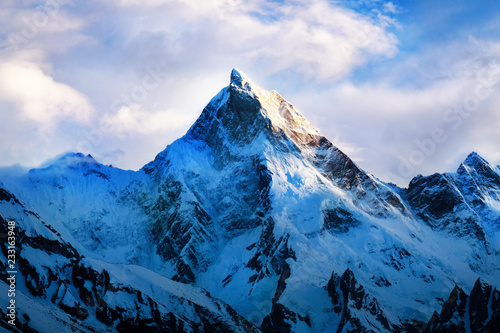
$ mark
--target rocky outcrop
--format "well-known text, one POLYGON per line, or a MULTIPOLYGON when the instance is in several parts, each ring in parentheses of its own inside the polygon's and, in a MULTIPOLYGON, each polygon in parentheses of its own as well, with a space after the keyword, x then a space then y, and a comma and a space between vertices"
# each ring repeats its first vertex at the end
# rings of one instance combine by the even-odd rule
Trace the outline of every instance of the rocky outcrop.
POLYGON ((262 331, 266 333, 289 333, 293 332, 300 331, 299 327, 303 327, 310 330, 311 325, 308 316, 302 316, 290 310, 282 304, 277 303, 273 305, 271 313, 265 317, 263 322, 261 326, 262 331))
POLYGON ((500 324, 500 291, 478 278, 469 296, 460 287, 455 286, 448 299, 443 305, 440 313, 436 312, 434 314, 422 331, 426 333, 431 333, 435 332, 444 333, 467 332, 482 333, 497 332, 500 324))
POLYGON ((324 222, 323 229, 338 232, 347 232, 351 228, 356 226, 360 224, 360 221, 355 218, 352 213, 341 207, 337 207, 333 208, 326 208, 322 210, 324 222))
POLYGON ((408 216, 408 211, 403 201, 397 193, 387 185, 377 180, 359 167, 345 154, 324 137, 319 136, 314 149, 315 153, 312 163, 329 179, 339 187, 352 193, 356 199, 354 202, 359 208, 371 215, 382 217, 393 216, 393 210, 408 216))
POLYGON ((292 311, 279 302, 279 299, 286 288, 286 279, 288 279, 290 275, 290 266, 285 261, 277 286, 275 294, 272 300, 272 308, 270 313, 264 319, 261 326, 262 331, 266 333, 279 333, 299 331, 301 326, 303 326, 310 329, 311 325, 309 317, 307 315, 303 316, 292 311))
POLYGON ((435 230, 443 230, 461 237, 473 237, 487 244, 484 228, 485 223, 491 228, 499 229, 500 216, 497 210, 488 204, 500 200, 500 173, 476 153, 472 152, 459 167, 456 173, 434 174, 426 177, 420 176, 415 177, 404 192, 404 197, 415 214, 435 230))
POLYGON ((328 294, 332 301, 334 313, 340 317, 340 322, 336 330, 337 333, 344 332, 368 332, 375 329, 379 332, 392 332, 396 331, 397 327, 390 323, 380 307, 376 299, 368 294, 364 287, 358 283, 351 270, 347 269, 340 277, 333 273, 326 287, 328 294))
POLYGON ((478 221, 479 217, 469 204, 466 201, 455 181, 453 176, 445 174, 435 174, 427 177, 418 177, 413 179, 405 193, 405 197, 408 201, 411 208, 416 214, 420 218, 430 226, 437 230, 445 230, 451 233, 459 236, 472 235, 478 239, 484 241, 485 235, 478 221), (459 216, 455 214, 458 211, 465 212, 459 216))

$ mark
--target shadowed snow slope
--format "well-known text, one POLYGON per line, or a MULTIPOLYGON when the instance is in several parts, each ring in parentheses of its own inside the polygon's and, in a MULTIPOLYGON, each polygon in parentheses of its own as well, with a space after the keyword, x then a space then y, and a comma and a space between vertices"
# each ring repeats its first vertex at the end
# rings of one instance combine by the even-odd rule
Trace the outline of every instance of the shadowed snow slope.
MULTIPOLYGON (((19 316, 19 323, 41 331, 50 331, 48 317, 34 314, 48 312, 65 314, 60 326, 72 323, 91 330, 164 329, 194 331, 200 328, 205 331, 328 332, 368 331, 389 332, 429 330, 446 325, 446 316, 435 314, 432 321, 425 325, 454 289, 473 290, 478 279, 491 290, 500 279, 500 169, 491 165, 475 153, 471 153, 455 173, 418 176, 404 189, 383 182, 364 171, 316 130, 293 106, 274 91, 266 91, 256 86, 242 73, 233 68, 229 86, 222 89, 209 103, 185 136, 172 143, 139 171, 125 171, 98 163, 90 155, 66 154, 47 168, 30 170, 27 174, 3 178, 1 214, 3 224, 15 219, 21 232, 31 232, 20 247, 19 278, 23 299, 32 304, 23 311, 31 320, 19 316)), ((498 301, 489 307, 483 315, 488 322, 498 310, 498 301)), ((471 321, 463 319, 463 330, 470 329, 471 321)), ((6 247, 4 243, 2 263, 6 264, 6 247)))

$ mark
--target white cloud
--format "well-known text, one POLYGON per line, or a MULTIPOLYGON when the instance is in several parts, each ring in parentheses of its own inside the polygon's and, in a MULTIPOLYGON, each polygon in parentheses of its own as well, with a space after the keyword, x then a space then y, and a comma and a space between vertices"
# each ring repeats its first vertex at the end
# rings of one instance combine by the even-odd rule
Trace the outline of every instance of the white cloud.
POLYGON ((81 123, 85 123, 89 121, 93 111, 92 105, 84 95, 67 85, 56 81, 49 75, 45 73, 36 63, 25 61, 12 60, 0 62, 0 98, 5 101, 9 101, 18 107, 21 112, 20 116, 24 119, 38 123, 42 131, 48 131, 53 129, 59 121, 63 120, 81 123))
POLYGON ((316 101, 314 115, 316 122, 326 136, 333 138, 332 142, 348 152, 354 147, 361 149, 353 157, 363 168, 381 178, 405 186, 411 178, 419 173, 425 174, 454 171, 466 155, 474 150, 497 163, 499 147, 494 148, 500 140, 498 109, 500 98, 500 58, 495 54, 499 44, 473 40, 467 45, 455 43, 442 46, 440 50, 430 51, 397 64, 393 72, 381 72, 379 81, 373 80, 362 84, 340 83, 331 88, 318 92, 306 90, 295 103, 302 103, 304 108, 312 107, 308 100, 316 101), (447 53, 451 55, 444 58, 440 56, 447 53))
MULTIPOLYGON (((378 26, 354 13, 338 7, 332 7, 323 2, 318 2, 311 5, 307 5, 281 8, 279 12, 283 14, 283 19, 278 22, 267 24, 262 28, 254 30, 263 32, 262 36, 250 36, 256 38, 249 45, 261 45, 253 51, 253 56, 267 64, 270 71, 276 72, 287 69, 292 69, 307 76, 322 79, 338 79, 349 73, 355 68, 366 61, 368 55, 372 55, 391 57, 397 52, 396 39, 378 26), (260 44, 256 39, 265 39, 265 43, 260 44)), ((255 28, 250 25, 243 28, 250 31, 255 28)), ((260 26, 261 22, 248 22, 260 26)))
MULTIPOLYGON (((230 68, 240 67, 258 84, 268 89, 276 89, 293 103, 334 142, 359 161, 362 167, 380 177, 398 167, 398 155, 406 157, 415 147, 414 139, 425 139, 430 129, 441 125, 443 112, 474 90, 478 70, 497 58, 499 47, 474 38, 437 44, 418 40, 419 45, 405 44, 399 54, 399 40, 389 32, 393 29, 405 43, 422 37, 418 26, 410 26, 402 19, 408 6, 392 1, 359 1, 349 9, 342 7, 346 3, 323 0, 304 1, 238 0, 118 0, 74 2, 63 0, 55 15, 31 38, 14 49, 8 42, 9 33, 22 33, 26 23, 44 8, 35 6, 41 2, 8 0, 0 9, 1 26, 0 67, 5 75, 0 75, 0 110, 4 129, 18 128, 9 132, 8 142, 2 137, 0 156, 1 164, 40 160, 69 149, 76 150, 80 141, 91 141, 86 134, 99 129, 99 121, 112 121, 112 131, 104 133, 88 152, 105 158, 107 163, 129 168, 139 168, 173 140, 183 135, 212 96, 228 82, 230 68), (125 101, 124 95, 132 95, 143 82, 150 68, 155 68, 160 63, 162 76, 157 88, 147 91, 147 96, 114 107, 116 100, 125 101), (29 136, 43 128, 51 136, 38 145, 39 136, 29 136), (349 83, 352 74, 361 68, 364 73, 349 83), (112 154, 122 148, 125 154, 112 154)), ((497 91, 484 102, 473 117, 469 117, 440 150, 426 161, 426 169, 419 167, 414 172, 442 171, 455 167, 453 157, 474 145, 484 148, 490 156, 497 156, 487 141, 500 142, 498 134, 498 118, 493 111, 496 102, 497 91)), ((425 11, 426 18, 435 14, 425 11)))
POLYGON ((160 6, 169 2, 171 2, 171 0, 151 0, 146 2, 138 0, 115 0, 115 1, 118 5, 125 6, 143 5, 148 6, 157 7, 155 6, 160 6))
POLYGON ((383 10, 388 13, 395 14, 398 12, 398 8, 395 4, 391 2, 388 2, 383 5, 383 10))
POLYGON ((116 113, 105 115, 102 120, 102 122, 109 125, 109 133, 123 137, 128 135, 143 134, 156 134, 159 132, 163 132, 189 126, 193 121, 193 117, 179 110, 171 110, 151 112, 144 111, 139 104, 135 104, 128 106, 122 106, 116 113))
MULTIPOLYGON (((11 48, 18 50, 30 45, 35 44, 37 48, 43 48, 43 45, 37 45, 37 42, 41 42, 45 37, 56 36, 60 38, 63 34, 77 31, 82 29, 85 25, 85 21, 77 15, 73 15, 69 13, 63 7, 69 3, 65 0, 49 0, 40 4, 36 3, 28 6, 22 3, 15 3, 0 9, 0 19, 2 19, 3 24, 0 30, 0 34, 5 36, 2 45, 5 48, 11 48)), ((64 40, 64 44, 72 44, 70 40, 64 40)), ((61 45, 63 41, 59 39, 61 45)))
POLYGON ((234 61, 235 56, 250 66, 261 65, 269 75, 290 69, 312 78, 329 79, 339 79, 367 60, 371 56, 391 57, 397 53, 397 39, 385 30, 386 22, 379 24, 352 11, 323 0, 308 2, 294 1, 281 4, 265 1, 246 3, 239 1, 209 1, 201 3, 189 0, 160 0, 141 5, 135 0, 123 0, 118 2, 128 10, 141 13, 137 15, 130 14, 130 26, 133 30, 128 37, 128 42, 150 35, 162 35, 169 39, 166 48, 179 54, 186 54, 189 61, 198 55, 197 64, 202 65, 214 60, 222 63, 228 60, 234 61), (160 10, 149 6, 165 6, 160 10), (142 19, 145 15, 149 17, 147 21, 142 19))

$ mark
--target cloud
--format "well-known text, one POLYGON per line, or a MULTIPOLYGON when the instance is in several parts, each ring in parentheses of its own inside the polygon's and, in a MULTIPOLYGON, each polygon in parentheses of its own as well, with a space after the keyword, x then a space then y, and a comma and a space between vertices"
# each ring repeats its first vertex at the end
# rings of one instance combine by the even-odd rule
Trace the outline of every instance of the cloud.
POLYGON ((138 0, 115 0, 115 1, 118 5, 125 6, 136 6, 138 5, 155 7, 160 6, 167 3, 172 2, 171 0, 151 0, 147 2, 142 1, 138 0))
MULTIPOLYGON (((473 92, 480 73, 496 62, 498 52, 497 20, 477 19, 491 9, 473 4, 462 4, 458 14, 453 2, 438 3, 441 10, 433 10, 437 3, 429 1, 406 3, 398 1, 350 1, 336 2, 324 0, 303 1, 181 0, 117 0, 74 2, 64 0, 22 1, 7 0, 0 10, 0 68, 7 68, 10 77, 0 76, 0 108, 3 134, 0 149, 1 164, 29 161, 30 165, 67 150, 78 150, 82 142, 90 142, 86 152, 116 166, 136 169, 150 160, 170 142, 184 134, 212 96, 227 84, 230 68, 239 67, 264 88, 277 90, 293 103, 335 143, 352 155, 366 169, 381 177, 388 172, 397 173, 400 155, 406 159, 416 147, 415 140, 425 140, 434 127, 454 125, 443 121, 442 114, 473 92), (22 36, 33 23, 37 19, 37 32, 23 43, 12 43, 12 33, 22 36), (159 67, 157 86, 152 89, 151 70, 159 67), (51 1, 59 1, 57 11, 49 11, 51 1), (452 24, 457 14, 467 24, 452 24), (112 127, 101 128, 102 122, 111 122, 112 127), (14 79, 21 83, 15 86, 10 84, 14 79), (113 154, 121 149, 124 154, 113 154)), ((486 151, 485 156, 497 156, 487 141, 498 142, 498 118, 493 111, 498 95, 495 87, 490 98, 481 102, 473 116, 463 120, 459 131, 448 132, 449 140, 422 165, 415 168, 415 174, 453 169, 463 150, 476 146, 486 151)))
POLYGON ((134 30, 127 37, 127 43, 131 43, 136 39, 154 35, 164 42, 164 52, 174 58, 179 54, 187 55, 186 61, 190 61, 196 66, 214 62, 241 61, 252 67, 259 63, 269 75, 290 69, 312 78, 331 79, 338 79, 350 73, 371 56, 391 57, 398 52, 396 38, 385 29, 387 22, 376 22, 353 11, 322 0, 310 2, 293 1, 278 4, 270 1, 260 1, 248 3, 237 1, 208 1, 203 3, 187 0, 182 1, 160 0, 143 5, 134 0, 117 1, 130 16, 129 26, 134 30), (131 15, 130 11, 140 12, 140 15, 131 15), (152 7, 163 6, 161 10, 152 7), (147 21, 143 20, 144 15, 148 17, 147 21))
POLYGON ((77 15, 73 15, 69 13, 64 9, 64 5, 68 4, 68 0, 49 0, 43 3, 34 2, 28 5, 18 2, 13 2, 9 3, 0 10, 0 17, 3 23, 0 33, 4 38, 0 44, 4 49, 11 49, 19 51, 27 47, 42 49, 44 48, 44 44, 47 40, 55 37, 59 38, 59 42, 58 49, 65 49, 79 42, 79 38, 75 38, 74 33, 71 40, 64 36, 79 31, 85 26, 85 21, 77 15))
POLYGON ((102 122, 109 124, 109 133, 115 135, 124 137, 128 135, 143 134, 156 134, 159 132, 164 132, 171 131, 178 128, 184 128, 188 126, 193 122, 193 118, 179 110, 171 110, 151 112, 143 110, 139 104, 122 106, 115 114, 107 114, 102 118, 102 122))
POLYGON ((49 75, 45 73, 36 63, 25 61, 12 60, 0 62, 0 98, 5 101, 9 101, 19 108, 21 112, 20 116, 24 119, 36 122, 40 127, 43 132, 51 130, 62 120, 83 123, 88 122, 93 112, 93 109, 91 104, 84 95, 67 85, 56 81, 49 75))
MULTIPOLYGON (((261 30, 265 33, 261 36, 256 36, 256 38, 267 40, 260 48, 256 48, 252 55, 268 64, 268 69, 276 72, 292 68, 304 75, 321 79, 338 79, 348 74, 355 68, 366 61, 368 56, 375 56, 392 57, 397 51, 397 40, 381 27, 353 12, 337 7, 333 7, 324 2, 313 2, 312 5, 280 6, 279 15, 283 18, 279 21, 268 24, 261 30)), ((251 45, 260 45, 255 40, 251 45)))
POLYGON ((474 150, 497 163, 499 148, 494 146, 500 141, 499 122, 497 108, 500 98, 500 58, 497 51, 500 43, 470 39, 465 43, 452 42, 436 50, 429 49, 424 53, 408 57, 403 61, 392 63, 393 71, 381 71, 374 77, 362 83, 342 82, 322 91, 304 91, 297 103, 308 104, 307 100, 322 101, 315 105, 316 122, 326 136, 334 139, 332 143, 349 152, 354 146, 359 149, 353 158, 365 169, 386 181, 391 181, 403 186, 407 185, 410 179, 419 173, 426 174, 437 172, 453 171, 468 153, 474 150), (443 58, 444 53, 451 55, 443 58))
POLYGON ((398 13, 399 9, 398 8, 395 4, 391 2, 388 2, 383 4, 383 8, 384 12, 388 12, 389 13, 394 14, 398 13))

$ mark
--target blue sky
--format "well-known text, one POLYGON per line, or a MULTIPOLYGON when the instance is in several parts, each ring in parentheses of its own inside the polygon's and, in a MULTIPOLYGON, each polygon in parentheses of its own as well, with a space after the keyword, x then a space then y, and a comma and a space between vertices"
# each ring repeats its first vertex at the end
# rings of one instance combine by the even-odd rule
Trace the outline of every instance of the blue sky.
POLYGON ((101 162, 127 169, 139 169, 174 140, 184 134, 213 95, 227 85, 231 69, 236 66, 263 88, 277 90, 300 110, 321 132, 365 169, 382 179, 404 186, 414 175, 455 170, 468 153, 475 150, 495 165, 500 163, 500 117, 498 111, 500 103, 500 5, 495 1, 335 1, 321 0, 305 1, 177 0, 135 0, 75 1, 71 0, 23 1, 5 0, 0 13, 0 166, 19 164, 31 167, 67 151, 90 153, 101 162))

